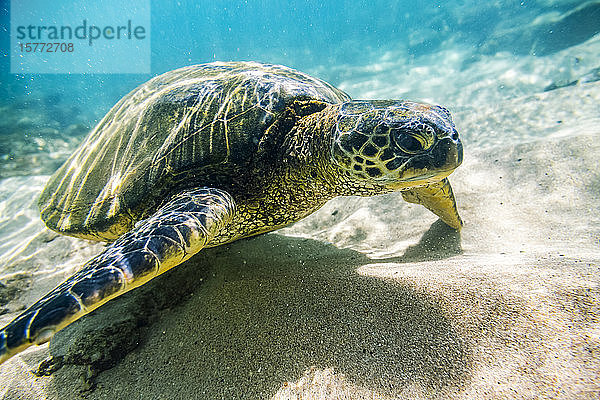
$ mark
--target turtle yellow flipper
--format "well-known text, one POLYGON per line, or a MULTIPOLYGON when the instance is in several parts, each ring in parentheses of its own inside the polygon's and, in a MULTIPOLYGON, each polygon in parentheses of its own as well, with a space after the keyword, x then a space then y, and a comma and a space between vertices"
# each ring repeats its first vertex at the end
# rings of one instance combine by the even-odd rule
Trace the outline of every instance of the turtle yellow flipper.
POLYGON ((50 229, 72 236, 114 242, 81 269, 0 330, 0 363, 30 345, 47 342, 55 332, 109 300, 183 262, 199 250, 284 227, 312 213, 336 196, 369 196, 401 190, 406 200, 423 204, 456 229, 461 225, 447 177, 462 162, 462 146, 449 112, 443 107, 400 100, 352 100, 347 94, 318 79, 286 67, 249 62, 209 63, 182 68, 153 78, 122 98, 92 131, 75 152, 50 179, 39 200, 42 219, 50 229))
POLYGON ((421 204, 438 216, 448 225, 453 228, 459 230, 463 227, 463 222, 459 215, 457 209, 454 195, 448 179, 444 178, 443 180, 421 187, 406 190, 401 192, 404 200, 411 203, 421 204))

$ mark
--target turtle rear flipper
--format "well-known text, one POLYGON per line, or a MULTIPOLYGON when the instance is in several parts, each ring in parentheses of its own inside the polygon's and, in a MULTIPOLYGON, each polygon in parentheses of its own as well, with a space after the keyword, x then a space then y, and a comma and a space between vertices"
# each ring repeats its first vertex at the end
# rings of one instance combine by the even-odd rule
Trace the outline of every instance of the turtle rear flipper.
POLYGON ((83 268, 30 307, 0 331, 0 363, 33 344, 41 344, 50 340, 54 333, 113 298, 145 283, 156 276, 181 263, 205 247, 232 218, 235 211, 234 201, 228 193, 217 189, 201 188, 179 193, 148 219, 140 222, 136 227, 109 246, 100 254, 85 264, 83 268))
POLYGON ((438 182, 424 186, 402 191, 402 195, 405 201, 412 203, 421 204, 438 216, 444 222, 451 227, 458 230, 462 229, 463 223, 457 211, 456 202, 451 186, 447 178, 438 182))

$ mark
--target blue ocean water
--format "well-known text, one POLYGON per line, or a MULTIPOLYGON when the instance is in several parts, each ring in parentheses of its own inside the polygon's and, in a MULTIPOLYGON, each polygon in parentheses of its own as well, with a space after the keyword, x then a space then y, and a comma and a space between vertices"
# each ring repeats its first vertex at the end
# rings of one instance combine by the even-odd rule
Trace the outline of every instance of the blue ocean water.
MULTIPOLYGON (((99 397, 114 389, 117 397, 155 397, 168 391, 192 398, 206 389, 234 393, 238 398, 241 390, 274 393, 273 383, 293 391, 302 369, 320 358, 359 385, 408 397, 423 384, 423 398, 446 398, 447 393, 470 398, 512 398, 518 390, 561 398, 598 394, 598 274, 600 158, 598 142, 600 59, 600 0, 458 0, 440 1, 348 0, 284 2, 280 0, 152 1, 150 14, 150 73, 11 74, 11 3, 0 0, 0 239, 0 318, 6 321, 41 295, 103 248, 53 234, 40 221, 37 200, 43 184, 119 98, 155 75, 183 66, 214 61, 248 60, 284 64, 330 82, 355 98, 416 100, 442 104, 451 110, 465 146, 465 162, 451 178, 465 226, 461 237, 410 206, 397 204, 401 197, 347 198, 323 208, 320 216, 302 221, 285 234, 205 256, 222 274, 206 278, 208 291, 186 296, 205 279, 204 270, 172 281, 173 289, 160 289, 141 302, 131 334, 125 329, 107 338, 112 346, 120 336, 137 343, 138 331, 159 312, 172 329, 152 329, 140 335, 140 351, 114 369, 124 377, 120 385, 113 377, 99 382, 99 397), (196 306, 174 310, 171 299, 178 296, 196 306), (333 268, 345 263, 342 274, 359 280, 339 279, 333 268), (165 303, 147 317, 151 304, 165 303), (178 323, 163 316, 177 313, 178 323)), ((80 394, 67 379, 42 378, 29 385, 35 362, 14 357, 7 366, 30 361, 28 368, 0 370, 0 398, 22 398, 26 385, 41 398, 38 382, 55 383, 59 399, 80 394)), ((95 345, 91 358, 113 348, 95 345)), ((90 22, 103 15, 88 13, 90 22)))
MULTIPOLYGON (((445 84, 455 80, 455 74, 478 62, 487 63, 486 58, 502 53, 507 64, 527 56, 542 58, 586 42, 600 31, 600 5, 598 1, 564 0, 546 0, 526 1, 502 0, 483 2, 472 0, 430 1, 382 0, 358 1, 342 0, 328 1, 308 0, 292 4, 278 0, 244 1, 151 1, 151 74, 11 74, 9 58, 10 1, 3 0, 0 9, 0 46, 4 55, 0 61, 0 105, 3 113, 0 124, 0 156, 6 162, 22 156, 20 150, 10 145, 17 138, 31 139, 59 136, 68 131, 69 140, 82 136, 125 94, 154 75, 183 66, 214 61, 247 60, 284 64, 315 75, 341 87, 354 97, 411 97, 437 102, 461 103, 444 92, 445 84), (425 73, 403 79, 399 72, 425 69, 425 73), (377 83, 365 78, 379 72, 377 83), (438 79, 437 88, 431 88, 433 79, 438 79), (452 69, 443 69, 449 62, 454 62, 452 69), (387 90, 371 90, 376 86, 387 90)), ((552 84, 565 84, 576 79, 571 70, 582 74, 593 67, 593 62, 574 54, 565 74, 563 66, 559 66, 535 83, 533 90, 552 84)), ((516 91, 506 90, 507 96, 525 93, 529 88, 516 91)), ((49 173, 58 162, 40 172, 49 173)), ((454 87, 445 89, 447 93, 460 90, 454 87)), ((20 173, 3 171, 2 176, 20 173)))

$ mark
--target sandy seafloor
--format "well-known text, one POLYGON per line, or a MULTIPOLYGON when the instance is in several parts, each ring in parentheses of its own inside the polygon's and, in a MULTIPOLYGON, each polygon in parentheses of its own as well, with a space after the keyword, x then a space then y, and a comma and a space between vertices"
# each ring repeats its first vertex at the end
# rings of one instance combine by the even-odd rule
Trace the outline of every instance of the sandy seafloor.
MULTIPOLYGON (((0 398, 7 399, 269 399, 538 399, 599 399, 600 386, 600 81, 543 92, 549 82, 572 79, 598 66, 600 37, 546 57, 523 56, 517 60, 503 53, 470 62, 467 52, 447 51, 408 68, 397 53, 361 67, 362 77, 338 85, 359 98, 411 97, 442 103, 451 109, 465 145, 465 163, 450 177, 465 226, 459 236, 422 207, 404 203, 399 193, 370 198, 339 198, 299 223, 275 233, 201 252, 183 265, 112 302, 60 332, 50 344, 30 349, 0 366, 0 398), (64 357, 65 365, 49 376, 36 377, 30 372, 51 355, 64 357), (430 78, 433 67, 441 78, 430 78)), ((33 302, 101 250, 102 244, 63 237, 44 229, 34 202, 48 176, 15 176, 0 181, 0 298, 3 302, 0 324, 8 323, 22 307, 33 302)))

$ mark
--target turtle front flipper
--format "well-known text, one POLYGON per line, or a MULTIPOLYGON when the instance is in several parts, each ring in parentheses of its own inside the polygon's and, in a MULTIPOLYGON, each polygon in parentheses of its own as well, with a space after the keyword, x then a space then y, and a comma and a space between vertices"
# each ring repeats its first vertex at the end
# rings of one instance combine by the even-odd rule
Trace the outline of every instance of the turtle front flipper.
POLYGON ((156 276, 181 263, 205 247, 231 220, 235 211, 234 201, 228 193, 217 189, 201 188, 180 193, 162 207, 151 217, 141 222, 131 231, 124 235, 84 265, 82 269, 62 283, 25 311, 0 331, 0 364, 33 344, 41 344, 50 340, 54 333, 108 301, 148 281, 156 276))
POLYGON ((407 190, 401 192, 405 201, 412 203, 421 204, 438 216, 444 222, 451 227, 458 230, 462 229, 463 223, 458 213, 455 198, 449 182, 447 178, 437 182, 426 186, 418 187, 407 190))

